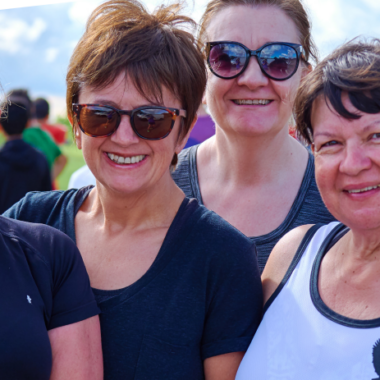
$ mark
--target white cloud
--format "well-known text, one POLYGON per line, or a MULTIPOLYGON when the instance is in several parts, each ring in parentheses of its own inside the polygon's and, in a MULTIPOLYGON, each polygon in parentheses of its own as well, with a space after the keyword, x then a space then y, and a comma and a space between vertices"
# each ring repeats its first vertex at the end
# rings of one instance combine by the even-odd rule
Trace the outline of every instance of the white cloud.
POLYGON ((32 25, 26 30, 26 35, 27 40, 33 42, 37 40, 45 30, 46 30, 47 26, 46 22, 42 19, 38 18, 34 20, 32 25))
POLYGON ((0 50, 6 51, 12 54, 14 54, 27 47, 26 43, 36 42, 47 27, 45 21, 40 18, 35 18, 30 26, 25 20, 17 19, 10 19, 0 14, 0 50))
POLYGON ((55 61, 59 53, 59 49, 57 48, 48 48, 45 52, 45 59, 47 63, 51 63, 55 61))
POLYGON ((4 9, 19 8, 24 7, 42 5, 53 4, 71 2, 74 0, 14 0, 11 2, 8 0, 0 0, 0 9, 4 9))
POLYGON ((69 17, 73 22, 84 25, 86 24, 87 20, 94 9, 100 4, 105 1, 99 0, 84 0, 82 1, 76 1, 69 9, 68 13, 69 17))

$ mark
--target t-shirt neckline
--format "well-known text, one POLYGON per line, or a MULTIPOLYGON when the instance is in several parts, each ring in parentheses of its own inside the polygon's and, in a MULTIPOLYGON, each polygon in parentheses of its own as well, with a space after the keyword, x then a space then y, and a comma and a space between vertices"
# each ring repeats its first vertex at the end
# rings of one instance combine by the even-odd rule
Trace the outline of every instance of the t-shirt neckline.
MULTIPOLYGON (((296 217, 301 208, 311 182, 314 168, 314 159, 312 154, 308 151, 308 160, 307 164, 300 187, 289 211, 283 222, 275 229, 267 234, 248 238, 255 241, 256 244, 264 244, 267 242, 282 236, 296 217)), ((200 192, 197 164, 197 151, 200 144, 191 147, 190 154, 190 182, 193 193, 198 201, 200 205, 204 205, 201 193, 200 192), (193 183, 193 178, 196 178, 196 183, 193 183)))
MULTIPOLYGON (((183 216, 190 203, 194 204, 194 200, 185 197, 180 206, 167 232, 160 249, 155 259, 147 271, 136 281, 130 285, 124 288, 113 290, 106 290, 94 288, 95 293, 103 295, 110 294, 110 295, 114 294, 115 296, 101 303, 102 309, 107 308, 107 310, 118 305, 134 295, 144 287, 158 275, 166 266, 178 250, 182 242, 178 241, 179 230, 183 228, 184 223, 186 223, 188 218, 184 220, 183 216)), ((75 217, 81 206, 94 186, 90 184, 89 186, 79 189, 75 195, 74 208, 74 213, 72 213, 72 221, 74 228, 74 239, 75 237, 75 217)))

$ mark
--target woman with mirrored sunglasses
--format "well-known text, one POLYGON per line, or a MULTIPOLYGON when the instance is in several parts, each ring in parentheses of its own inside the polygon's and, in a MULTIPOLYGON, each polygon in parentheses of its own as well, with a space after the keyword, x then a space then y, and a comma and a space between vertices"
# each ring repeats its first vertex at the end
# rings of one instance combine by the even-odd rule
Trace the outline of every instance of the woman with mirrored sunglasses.
POLYGON ((216 135, 199 145, 183 151, 179 156, 179 163, 173 177, 188 197, 195 197, 199 202, 220 215, 254 241, 258 250, 259 267, 262 271, 274 245, 289 230, 305 223, 330 222, 333 218, 324 206, 315 183, 313 158, 303 146, 288 134, 292 114, 293 102, 301 80, 312 69, 308 61, 316 58, 316 50, 310 36, 310 26, 307 14, 299 0, 212 0, 208 4, 202 19, 199 39, 204 48, 208 69, 208 81, 204 100, 215 123, 216 135))
POLYGON ((206 65, 192 34, 183 30, 193 25, 192 20, 179 14, 180 5, 162 6, 151 15, 136 1, 116 0, 105 3, 96 9, 89 19, 86 32, 73 53, 67 77, 67 106, 77 145, 82 150, 86 162, 96 179, 96 186, 58 192, 29 194, 6 213, 9 217, 52 225, 70 236, 76 243, 83 257, 100 310, 105 379, 168 380, 233 380, 244 352, 248 347, 261 318, 262 308, 262 289, 254 245, 251 241, 217 215, 199 204, 195 199, 189 200, 172 179, 171 171, 195 121, 206 83, 206 65))

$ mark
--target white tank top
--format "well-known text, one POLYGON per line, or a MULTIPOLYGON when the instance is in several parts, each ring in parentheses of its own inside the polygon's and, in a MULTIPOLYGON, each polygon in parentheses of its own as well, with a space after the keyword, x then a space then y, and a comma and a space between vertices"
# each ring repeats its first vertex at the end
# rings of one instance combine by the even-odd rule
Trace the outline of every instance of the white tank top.
POLYGON ((318 275, 322 258, 332 245, 349 230, 337 221, 325 226, 313 226, 305 236, 283 280, 264 308, 264 317, 242 362, 237 373, 236 380, 374 380, 380 380, 380 318, 371 320, 355 320, 337 314, 324 304, 318 292, 318 275))

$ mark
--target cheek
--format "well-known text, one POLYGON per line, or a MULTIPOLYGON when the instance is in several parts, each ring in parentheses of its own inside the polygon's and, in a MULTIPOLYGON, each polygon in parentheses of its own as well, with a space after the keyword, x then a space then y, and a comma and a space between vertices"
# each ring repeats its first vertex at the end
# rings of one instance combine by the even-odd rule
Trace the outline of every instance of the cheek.
POLYGON ((337 162, 329 157, 327 160, 325 157, 321 157, 315 156, 315 174, 316 182, 322 198, 328 208, 332 201, 337 195, 337 186, 339 167, 337 162))
POLYGON ((294 83, 293 81, 292 85, 287 85, 283 83, 278 84, 276 93, 277 92, 282 102, 288 106, 290 105, 292 107, 295 100, 299 84, 299 82, 294 83))

